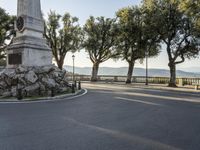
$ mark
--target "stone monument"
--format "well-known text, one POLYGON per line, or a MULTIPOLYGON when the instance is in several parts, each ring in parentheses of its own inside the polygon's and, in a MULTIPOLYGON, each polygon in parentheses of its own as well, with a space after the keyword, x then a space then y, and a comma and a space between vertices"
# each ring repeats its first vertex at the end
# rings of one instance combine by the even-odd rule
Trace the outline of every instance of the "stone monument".
POLYGON ((51 49, 47 46, 46 41, 43 37, 44 29, 44 21, 42 17, 41 9, 40 0, 18 0, 17 17, 15 28, 16 32, 16 36, 13 41, 13 44, 7 48, 7 68, 15 68, 20 65, 27 66, 42 66, 51 65, 52 59, 52 53, 51 49))
POLYGON ((0 96, 3 97, 18 96, 20 93, 20 97, 38 96, 44 96, 55 95, 53 94, 64 92, 70 88, 67 79, 65 70, 61 70, 57 67, 52 64, 52 53, 51 49, 47 46, 46 41, 43 36, 44 30, 44 21, 42 17, 41 9, 40 0, 18 0, 17 18, 15 28, 16 32, 16 36, 13 40, 12 44, 7 48, 7 66, 5 70, 0 73, 0 96))

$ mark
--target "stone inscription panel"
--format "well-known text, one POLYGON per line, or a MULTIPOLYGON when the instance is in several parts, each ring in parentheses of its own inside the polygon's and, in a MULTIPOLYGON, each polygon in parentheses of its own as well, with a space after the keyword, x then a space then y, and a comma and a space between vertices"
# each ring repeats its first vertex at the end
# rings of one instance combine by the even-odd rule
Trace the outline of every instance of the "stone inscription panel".
POLYGON ((21 53, 17 53, 15 54, 9 54, 8 57, 8 64, 11 65, 17 65, 22 64, 22 54, 21 53))

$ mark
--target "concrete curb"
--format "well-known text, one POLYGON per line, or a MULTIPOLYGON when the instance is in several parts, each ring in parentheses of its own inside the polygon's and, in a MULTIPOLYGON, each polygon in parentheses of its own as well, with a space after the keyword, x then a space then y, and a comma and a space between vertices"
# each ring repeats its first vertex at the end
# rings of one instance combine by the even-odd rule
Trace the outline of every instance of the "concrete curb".
POLYGON ((69 94, 61 95, 53 97, 47 97, 37 98, 33 100, 34 99, 25 99, 18 101, 20 100, 14 99, 6 99, 1 101, 0 99, 0 104, 16 103, 34 103, 49 102, 53 102, 57 101, 66 100, 77 98, 83 96, 88 93, 87 89, 83 89, 81 90, 80 90, 73 94, 69 94))

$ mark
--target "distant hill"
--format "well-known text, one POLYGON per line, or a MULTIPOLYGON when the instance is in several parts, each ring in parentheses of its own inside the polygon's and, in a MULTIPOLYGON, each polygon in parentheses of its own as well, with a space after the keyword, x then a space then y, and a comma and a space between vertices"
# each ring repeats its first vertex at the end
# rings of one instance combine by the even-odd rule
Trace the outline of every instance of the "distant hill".
MULTIPOLYGON (((109 67, 100 67, 99 70, 99 75, 112 75, 121 76, 119 75, 126 76, 127 74, 127 72, 128 68, 126 67, 115 68, 109 67)), ((149 76, 156 77, 169 77, 169 70, 163 69, 149 69, 149 76)), ((90 67, 75 67, 75 73, 85 75, 91 75, 92 68, 90 67)), ((200 73, 184 72, 186 71, 177 70, 177 77, 200 77, 200 73)), ((135 68, 134 71, 133 75, 136 76, 145 76, 146 72, 145 69, 141 68, 135 68)), ((72 72, 73 71, 73 67, 71 66, 64 66, 64 67, 68 72, 72 72)))
POLYGON ((187 68, 181 68, 180 70, 188 72, 191 72, 200 74, 200 67, 187 67, 189 68, 185 67, 187 68))

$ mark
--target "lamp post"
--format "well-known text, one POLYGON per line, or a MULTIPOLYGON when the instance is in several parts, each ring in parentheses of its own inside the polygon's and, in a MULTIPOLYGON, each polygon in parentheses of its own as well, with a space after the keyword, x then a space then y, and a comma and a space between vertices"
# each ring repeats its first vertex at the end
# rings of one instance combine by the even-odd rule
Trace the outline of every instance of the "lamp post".
POLYGON ((73 65, 73 83, 75 80, 75 55, 72 55, 73 65))
POLYGON ((148 85, 148 56, 149 54, 147 50, 146 51, 146 81, 145 85, 148 85))

